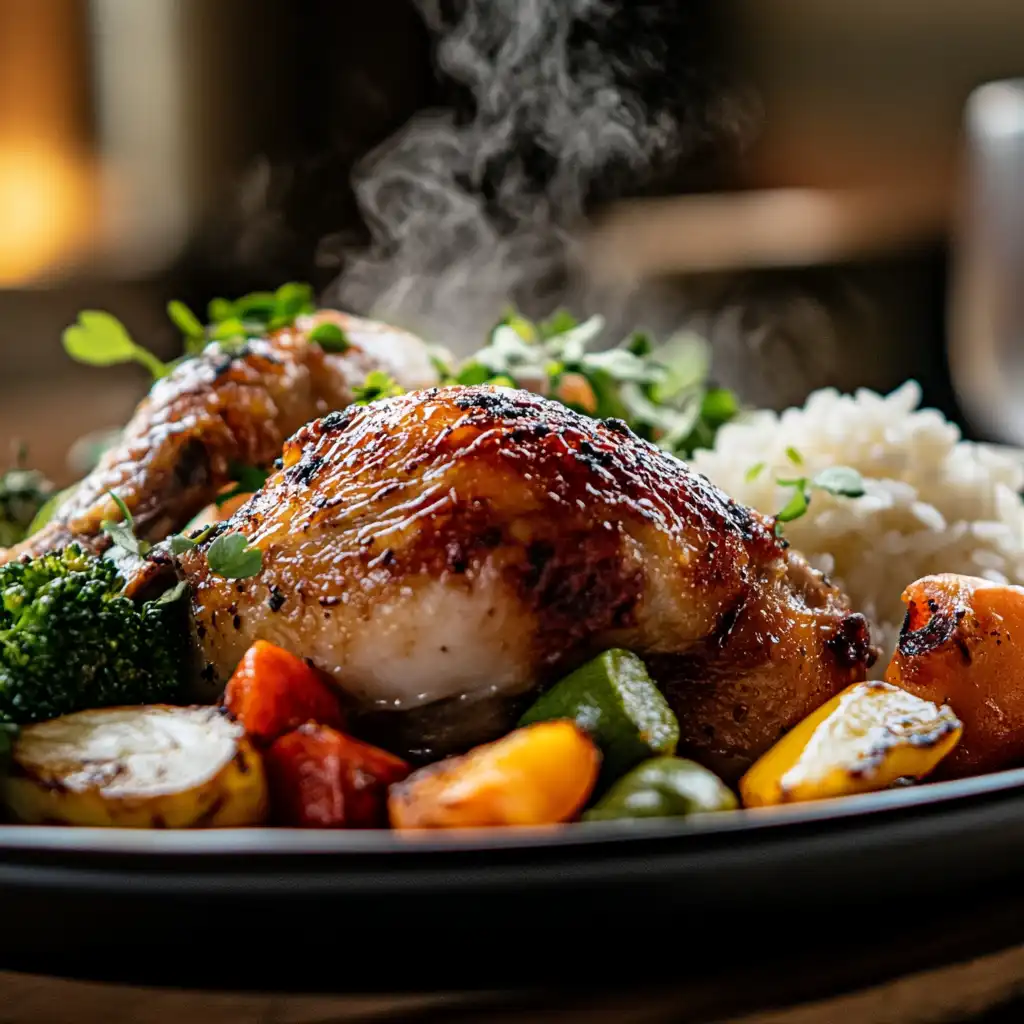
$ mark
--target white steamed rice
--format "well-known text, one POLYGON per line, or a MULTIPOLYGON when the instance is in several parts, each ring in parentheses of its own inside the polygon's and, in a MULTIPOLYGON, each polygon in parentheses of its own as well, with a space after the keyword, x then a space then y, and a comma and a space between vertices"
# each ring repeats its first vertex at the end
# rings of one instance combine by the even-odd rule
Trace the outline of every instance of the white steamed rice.
POLYGON ((806 515, 785 525, 786 539, 849 594, 854 607, 870 620, 874 639, 883 649, 884 666, 895 645, 904 612, 900 594, 909 583, 931 573, 950 572, 979 576, 998 582, 1024 583, 1024 462, 1014 453, 964 441, 958 428, 933 409, 920 409, 921 389, 912 380, 886 397, 864 389, 848 396, 830 388, 812 393, 804 406, 781 413, 758 411, 720 429, 713 449, 697 451, 689 464, 737 499, 770 516, 779 510, 793 491, 775 485, 776 478, 811 476, 830 465, 850 465, 864 477, 866 495, 852 500, 815 490, 806 515), (787 448, 795 448, 804 461, 798 468, 786 455, 787 448), (754 480, 747 480, 748 471, 761 462, 766 467, 754 480))

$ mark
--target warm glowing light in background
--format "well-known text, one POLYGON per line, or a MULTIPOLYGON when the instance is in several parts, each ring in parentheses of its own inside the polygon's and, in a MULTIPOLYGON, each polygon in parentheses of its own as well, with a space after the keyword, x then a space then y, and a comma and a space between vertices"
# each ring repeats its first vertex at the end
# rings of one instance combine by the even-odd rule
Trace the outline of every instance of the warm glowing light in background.
POLYGON ((95 208, 87 124, 87 45, 85 7, 79 0, 0 0, 0 287, 27 286, 52 275, 80 258, 95 208))
POLYGON ((86 238, 91 211, 89 172, 84 162, 56 149, 33 144, 21 145, 0 137, 0 288, 29 284, 58 266, 73 260, 86 238))

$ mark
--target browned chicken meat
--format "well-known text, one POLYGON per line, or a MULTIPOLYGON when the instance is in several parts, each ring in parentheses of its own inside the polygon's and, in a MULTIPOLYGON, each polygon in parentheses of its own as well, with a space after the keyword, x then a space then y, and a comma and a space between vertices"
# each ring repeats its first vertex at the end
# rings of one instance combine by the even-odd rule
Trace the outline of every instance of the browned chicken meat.
POLYGON ((365 733, 413 756, 437 756, 499 735, 534 691, 603 648, 628 647, 645 657, 680 717, 683 750, 732 778, 785 731, 841 688, 864 677, 875 656, 865 618, 850 611, 845 597, 776 538, 770 521, 738 504, 678 460, 638 438, 621 422, 591 420, 528 392, 483 386, 433 388, 328 415, 302 428, 286 444, 281 467, 224 528, 242 532, 264 557, 259 576, 234 581, 209 573, 203 545, 182 557, 194 600, 209 676, 224 681, 255 638, 280 644, 328 673, 348 698, 365 733))
POLYGON ((285 440, 306 422, 351 403, 355 386, 362 384, 371 370, 383 369, 405 388, 416 388, 438 380, 423 341, 407 332, 335 311, 321 311, 265 338, 250 340, 241 354, 232 355, 213 343, 202 354, 179 365, 169 376, 157 382, 133 415, 116 447, 110 450, 43 529, 7 552, 0 548, 0 563, 25 554, 35 555, 64 545, 72 539, 100 551, 108 542, 100 527, 103 519, 119 519, 119 512, 108 492, 116 492, 134 516, 137 536, 156 541, 183 527, 231 481, 233 463, 267 468, 278 456, 285 440), (307 339, 310 330, 325 319, 339 324, 352 346, 344 353, 329 354, 307 339))

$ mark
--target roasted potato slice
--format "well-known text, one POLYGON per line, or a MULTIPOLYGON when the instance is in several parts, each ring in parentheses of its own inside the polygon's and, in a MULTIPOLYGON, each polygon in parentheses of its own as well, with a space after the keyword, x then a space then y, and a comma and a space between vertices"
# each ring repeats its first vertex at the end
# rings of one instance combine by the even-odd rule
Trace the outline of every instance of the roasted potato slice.
POLYGON ((14 745, 9 776, 4 781, 5 802, 15 818, 24 823, 139 828, 204 828, 258 825, 264 821, 267 808, 267 791, 262 761, 241 728, 217 708, 152 705, 88 710, 25 727, 14 745))
POLYGON ((949 707, 940 707, 885 682, 872 681, 853 684, 800 723, 754 764, 738 785, 744 805, 750 807, 823 799, 880 790, 904 778, 921 778, 931 773, 959 740, 963 726, 949 707))

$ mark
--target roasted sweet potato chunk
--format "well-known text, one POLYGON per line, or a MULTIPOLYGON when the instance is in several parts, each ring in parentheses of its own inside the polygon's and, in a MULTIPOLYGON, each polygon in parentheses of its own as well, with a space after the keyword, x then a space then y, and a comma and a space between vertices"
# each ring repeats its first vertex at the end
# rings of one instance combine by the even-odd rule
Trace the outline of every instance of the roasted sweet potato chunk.
POLYGON ((344 718, 339 700, 319 674, 301 659, 277 646, 259 639, 247 651, 231 678, 225 690, 224 705, 255 741, 266 744, 309 721, 344 728, 344 718))
POLYGON ((948 704, 964 725, 961 742, 937 769, 935 777, 958 777, 1009 768, 1024 762, 1024 588, 961 575, 942 574, 925 577, 911 584, 902 595, 908 612, 894 656, 885 674, 888 681, 937 704, 948 704))
POLYGON ((317 828, 387 828, 387 792, 390 785, 403 779, 410 772, 410 766, 391 754, 323 725, 308 723, 276 740, 266 753, 265 760, 270 792, 271 812, 274 823, 288 827, 317 828))
POLYGON ((406 829, 552 825, 574 819, 594 789, 601 758, 597 746, 572 720, 557 720, 526 725, 496 741, 475 748, 466 754, 423 767, 391 790, 389 801, 390 822, 394 828, 406 829))

